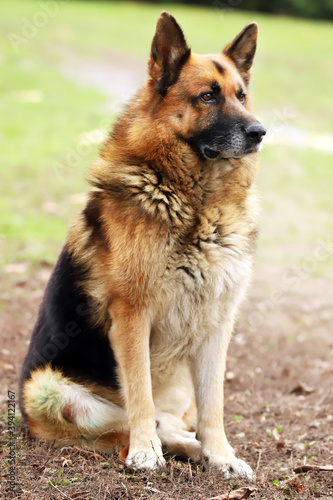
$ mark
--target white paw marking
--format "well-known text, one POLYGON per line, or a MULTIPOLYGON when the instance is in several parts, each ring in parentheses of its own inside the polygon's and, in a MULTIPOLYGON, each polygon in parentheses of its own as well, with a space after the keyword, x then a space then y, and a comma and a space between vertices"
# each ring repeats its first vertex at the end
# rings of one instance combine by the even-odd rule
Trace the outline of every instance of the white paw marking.
POLYGON ((240 459, 235 459, 227 463, 222 470, 224 473, 226 479, 235 478, 233 477, 238 477, 254 482, 256 481, 256 475, 248 464, 244 461, 240 459))
POLYGON ((212 469, 216 469, 221 471, 224 475, 227 480, 233 478, 241 478, 252 482, 256 482, 256 475, 248 464, 244 461, 240 459, 234 458, 229 460, 222 457, 209 457, 208 464, 212 469))
POLYGON ((128 455, 124 463, 129 467, 139 470, 153 470, 163 466, 165 463, 165 458, 161 455, 157 455, 154 451, 140 450, 132 450, 128 455))

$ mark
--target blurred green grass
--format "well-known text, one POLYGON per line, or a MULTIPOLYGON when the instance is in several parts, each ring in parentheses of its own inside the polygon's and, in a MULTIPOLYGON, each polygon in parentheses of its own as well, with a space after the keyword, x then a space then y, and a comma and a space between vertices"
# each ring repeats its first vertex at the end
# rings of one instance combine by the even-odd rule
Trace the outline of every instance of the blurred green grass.
MULTIPOLYGON (((250 21, 257 20, 260 28, 259 45, 253 76, 252 89, 255 113, 268 127, 281 108, 292 115, 292 126, 318 133, 333 133, 333 101, 331 97, 333 38, 333 24, 267 16, 251 13, 160 4, 154 5, 120 2, 61 2, 59 12, 15 51, 8 37, 10 33, 22 36, 22 26, 41 10, 39 2, 14 0, 0 3, 0 29, 3 35, 0 39, 0 148, 1 183, 0 188, 0 240, 4 263, 21 261, 53 263, 64 241, 69 221, 78 208, 71 197, 87 188, 84 179, 88 162, 97 155, 98 146, 92 145, 71 170, 59 176, 55 165, 64 163, 68 151, 77 149, 80 134, 99 127, 102 120, 116 118, 107 108, 107 97, 91 86, 75 84, 64 77, 60 68, 62 55, 69 51, 79 57, 107 64, 109 54, 114 51, 134 54, 145 63, 158 16, 162 7, 173 13, 183 28, 189 42, 195 52, 217 52, 250 21), (50 202, 55 204, 56 210, 49 210, 50 202)), ((333 176, 332 155, 321 151, 269 145, 262 152, 259 185, 263 201, 262 229, 259 248, 260 258, 286 263, 297 261, 316 245, 317 239, 333 233, 332 208, 333 176), (283 252, 284 246, 295 251, 283 252)), ((331 265, 333 259, 324 262, 331 265)))

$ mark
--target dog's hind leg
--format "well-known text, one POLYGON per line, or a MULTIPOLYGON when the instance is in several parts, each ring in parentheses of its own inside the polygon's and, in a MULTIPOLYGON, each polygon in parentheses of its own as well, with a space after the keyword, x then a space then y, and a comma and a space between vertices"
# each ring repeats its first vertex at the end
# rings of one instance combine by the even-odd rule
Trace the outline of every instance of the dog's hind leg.
POLYGON ((201 444, 195 437, 195 432, 190 432, 186 429, 186 425, 183 420, 170 413, 162 412, 157 412, 156 417, 157 433, 162 443, 163 451, 171 455, 174 455, 195 460, 199 459, 201 454, 201 444))
POLYGON ((128 444, 128 430, 126 412, 121 406, 98 394, 107 394, 107 390, 93 386, 89 387, 73 381, 60 372, 48 366, 32 372, 31 377, 23 384, 23 408, 32 434, 53 442, 58 446, 64 446, 78 444, 87 448, 112 451, 128 444))

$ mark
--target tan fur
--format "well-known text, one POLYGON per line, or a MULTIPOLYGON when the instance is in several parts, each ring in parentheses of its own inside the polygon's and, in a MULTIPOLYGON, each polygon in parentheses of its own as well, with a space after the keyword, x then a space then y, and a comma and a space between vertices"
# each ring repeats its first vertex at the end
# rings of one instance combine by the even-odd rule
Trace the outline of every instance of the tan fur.
MULTIPOLYGON (((235 96, 240 74, 232 61, 230 52, 203 56, 191 54, 176 83, 169 90, 163 101, 156 91, 161 69, 158 59, 150 59, 148 80, 115 126, 98 159, 90 168, 89 177, 92 187, 89 196, 91 207, 98 208, 100 233, 96 235, 81 213, 72 225, 67 242, 70 253, 88 273, 81 285, 94 305, 96 323, 102 325, 114 351, 118 366, 121 395, 97 386, 87 386, 81 398, 100 396, 104 404, 126 410, 126 423, 121 423, 115 415, 114 427, 104 419, 95 435, 88 425, 79 432, 70 408, 62 408, 55 418, 51 411, 45 424, 46 408, 40 414, 33 402, 40 388, 35 388, 40 374, 36 372, 25 388, 24 398, 32 432, 65 443, 81 439, 106 447, 104 433, 109 424, 109 443, 126 443, 127 425, 130 433, 129 464, 141 468, 152 468, 163 463, 161 441, 166 451, 194 456, 201 452, 213 467, 241 470, 240 475, 250 476, 247 466, 235 458, 223 431, 223 381, 227 350, 237 309, 250 280, 257 229, 258 207, 254 182, 257 172, 257 153, 239 158, 221 159, 211 162, 200 159, 185 141, 196 130, 201 130, 211 118, 209 106, 192 106, 188 97, 209 91, 209 81, 223 81, 224 113, 230 116, 251 117, 249 100, 241 108, 235 96), (226 69, 222 77, 211 61, 212 57, 226 69), (196 437, 189 432, 194 425, 198 431, 196 437)), ((48 373, 49 377, 61 387, 60 375, 48 373)), ((249 78, 249 67, 241 67, 244 79, 249 78)), ((173 59, 180 58, 177 46, 173 59)))

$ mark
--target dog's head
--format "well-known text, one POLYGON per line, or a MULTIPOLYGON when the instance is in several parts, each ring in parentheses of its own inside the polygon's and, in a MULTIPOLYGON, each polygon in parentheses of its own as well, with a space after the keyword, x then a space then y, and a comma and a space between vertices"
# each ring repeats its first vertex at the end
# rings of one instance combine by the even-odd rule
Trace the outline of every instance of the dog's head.
POLYGON ((210 160, 225 158, 239 158, 250 153, 259 151, 262 139, 266 132, 265 128, 251 115, 248 88, 250 77, 250 71, 255 53, 258 28, 256 23, 249 24, 243 30, 223 51, 215 55, 199 55, 192 53, 187 44, 181 29, 173 17, 166 12, 162 12, 157 24, 148 65, 149 77, 148 84, 154 94, 154 111, 155 117, 176 133, 178 137, 190 144, 201 159, 210 160))

